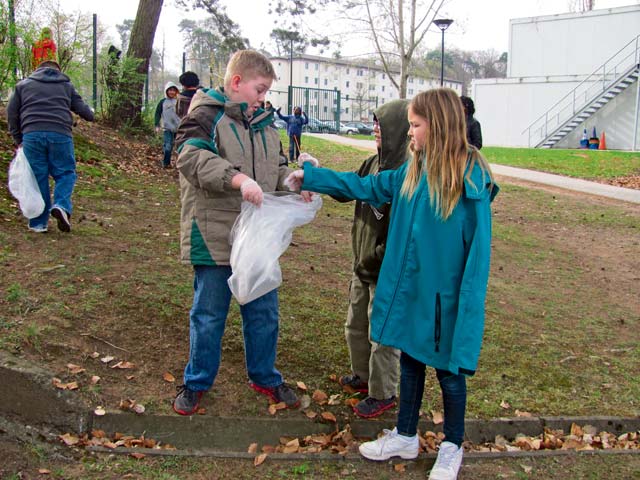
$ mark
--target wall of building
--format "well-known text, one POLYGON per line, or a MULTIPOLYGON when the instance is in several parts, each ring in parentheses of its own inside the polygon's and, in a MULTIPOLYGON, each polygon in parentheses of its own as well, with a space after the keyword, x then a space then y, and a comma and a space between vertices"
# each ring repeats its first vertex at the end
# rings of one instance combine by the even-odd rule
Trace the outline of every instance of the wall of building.
POLYGON ((631 6, 598 10, 587 12, 514 19, 509 22, 510 39, 507 76, 515 77, 573 75, 585 75, 589 74, 640 33, 640 4, 631 6))

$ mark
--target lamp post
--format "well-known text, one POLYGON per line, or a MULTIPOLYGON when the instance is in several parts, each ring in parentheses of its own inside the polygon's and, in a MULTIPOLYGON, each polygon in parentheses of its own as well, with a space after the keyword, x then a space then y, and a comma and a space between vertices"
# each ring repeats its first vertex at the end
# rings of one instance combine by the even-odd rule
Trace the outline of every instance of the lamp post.
POLYGON ((292 89, 293 83, 293 43, 294 37, 293 39, 294 32, 289 32, 290 36, 290 53, 289 57, 290 75, 288 93, 288 105, 289 115, 293 115, 293 109, 292 105, 293 97, 293 93, 292 89))
POLYGON ((446 29, 453 23, 453 19, 436 19, 432 22, 440 29, 442 33, 441 50, 441 68, 440 83, 441 87, 443 86, 444 74, 444 34, 446 29))

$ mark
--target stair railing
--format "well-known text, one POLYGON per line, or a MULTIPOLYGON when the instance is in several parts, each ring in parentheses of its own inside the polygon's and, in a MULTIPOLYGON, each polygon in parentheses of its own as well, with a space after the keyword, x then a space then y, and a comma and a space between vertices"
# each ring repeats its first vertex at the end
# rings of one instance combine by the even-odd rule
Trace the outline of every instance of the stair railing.
POLYGON ((523 136, 527 132, 529 148, 533 144, 537 145, 545 139, 559 127, 582 110, 616 83, 621 77, 640 65, 640 35, 638 35, 619 50, 583 80, 578 85, 522 131, 523 136))

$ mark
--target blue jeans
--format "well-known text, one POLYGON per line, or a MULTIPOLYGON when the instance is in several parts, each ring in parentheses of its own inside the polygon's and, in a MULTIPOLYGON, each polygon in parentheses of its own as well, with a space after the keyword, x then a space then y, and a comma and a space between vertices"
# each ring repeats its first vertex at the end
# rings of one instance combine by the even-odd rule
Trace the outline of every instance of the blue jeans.
POLYGON ((291 163, 295 163, 300 155, 301 135, 293 134, 289 136, 289 160, 291 163))
POLYGON ((24 151, 38 183, 45 205, 43 213, 39 216, 29 220, 29 227, 47 227, 51 206, 61 208, 69 214, 72 214, 72 203, 71 199, 77 176, 73 141, 72 137, 55 132, 39 131, 24 134, 22 143, 24 151), (51 202, 51 198, 49 182, 49 176, 54 178, 53 206, 51 202))
POLYGON ((171 157, 175 140, 176 133, 169 130, 164 130, 163 139, 163 166, 166 167, 170 166, 171 162, 171 157))
MULTIPOLYGON (((192 391, 203 391, 211 388, 218 372, 221 358, 221 345, 231 298, 231 293, 226 280, 231 276, 231 266, 203 266, 195 265, 194 270, 194 300, 190 315, 190 351, 189 360, 184 373, 184 384, 192 391)), ((279 325, 278 298, 277 289, 274 290, 251 302, 240 307, 242 317, 246 367, 249 379, 255 384, 265 387, 274 387, 283 383, 282 375, 275 367, 276 354, 279 325)))
MULTIPOLYGON (((416 434, 420 408, 424 391, 426 365, 402 352, 400 360, 401 375, 400 382, 400 399, 397 426, 398 432, 403 435, 412 436, 416 434)), ((461 446, 464 436, 464 422, 466 403, 466 381, 465 376, 461 374, 455 375, 448 371, 436 369, 436 373, 441 387, 444 407, 444 421, 443 430, 447 441, 461 446)))

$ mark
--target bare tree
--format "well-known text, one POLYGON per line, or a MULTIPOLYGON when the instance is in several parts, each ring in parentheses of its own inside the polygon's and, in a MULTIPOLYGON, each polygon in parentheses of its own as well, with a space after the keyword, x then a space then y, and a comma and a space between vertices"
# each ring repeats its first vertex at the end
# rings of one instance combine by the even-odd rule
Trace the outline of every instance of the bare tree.
POLYGON ((406 98, 407 82, 414 53, 425 37, 445 0, 352 0, 341 10, 344 17, 356 27, 354 33, 365 33, 371 37, 376 53, 380 60, 384 70, 399 93, 399 98, 406 98))
POLYGON ((568 4, 570 11, 580 12, 584 12, 594 10, 596 1, 594 0, 569 0, 568 4))

